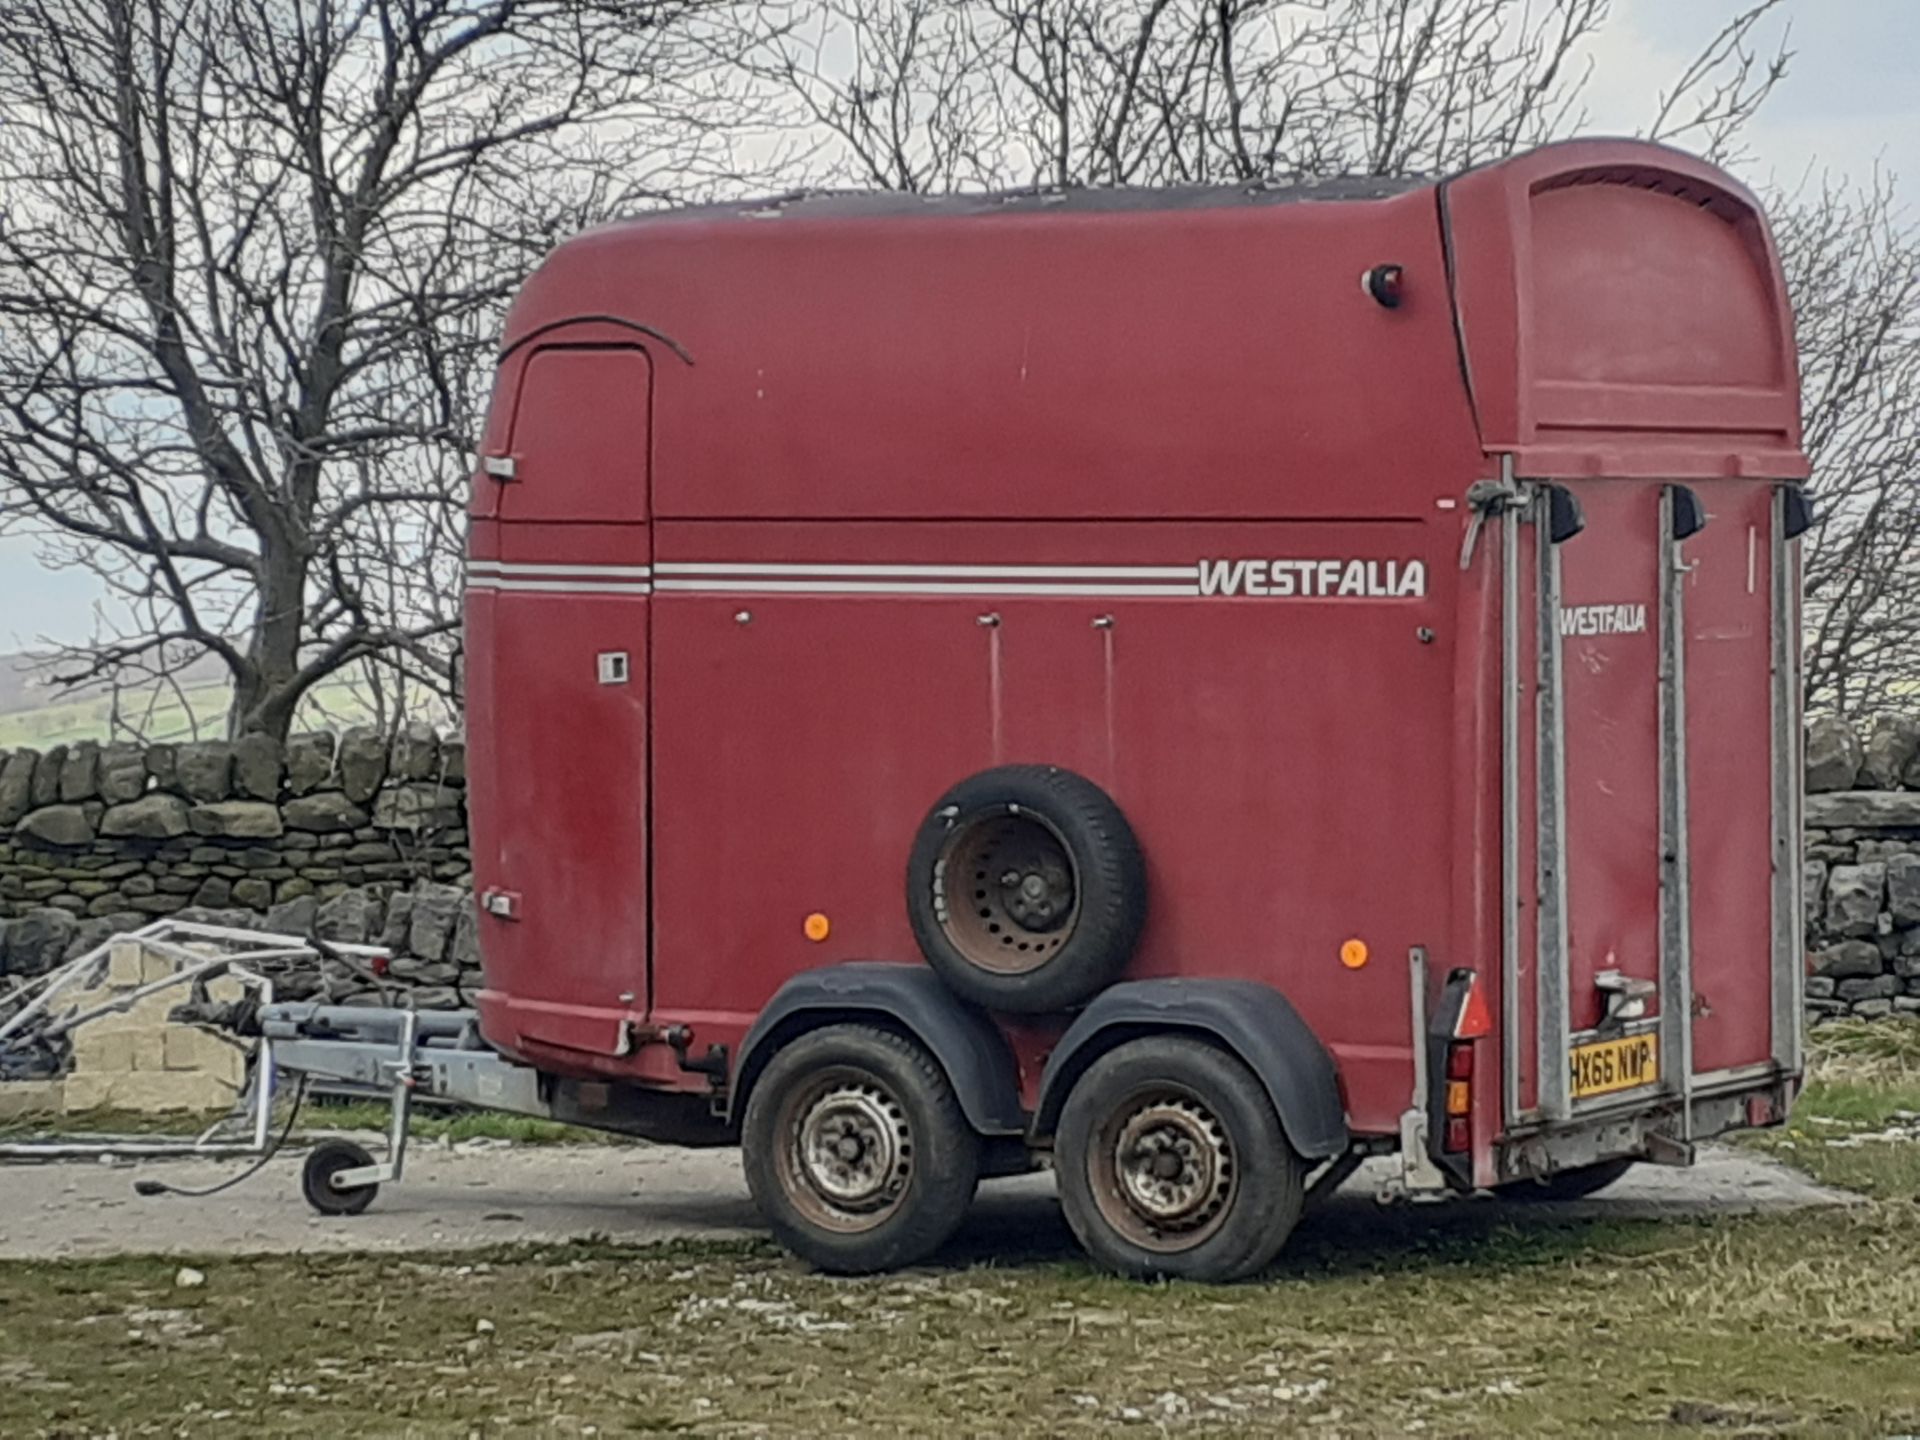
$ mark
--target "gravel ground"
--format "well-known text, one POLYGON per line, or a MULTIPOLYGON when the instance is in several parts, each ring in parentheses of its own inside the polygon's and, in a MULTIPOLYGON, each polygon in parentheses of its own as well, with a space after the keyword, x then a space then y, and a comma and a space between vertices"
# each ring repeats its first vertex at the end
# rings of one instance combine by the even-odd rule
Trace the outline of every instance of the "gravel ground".
MULTIPOLYGON (((136 1175, 201 1187, 237 1173, 242 1161, 0 1162, 0 1260, 154 1253, 282 1253, 441 1249, 602 1236, 629 1244, 688 1238, 733 1238, 761 1233, 733 1150, 691 1151, 643 1146, 511 1145, 496 1141, 471 1141, 453 1148, 417 1142, 408 1155, 405 1182, 385 1188, 367 1213, 348 1219, 319 1219, 299 1197, 298 1154, 284 1154, 233 1189, 211 1198, 139 1197, 132 1188, 136 1175)), ((1690 1171, 1642 1167, 1603 1195, 1571 1206, 1524 1206, 1485 1197, 1431 1204, 1432 1223, 1444 1226, 1497 1205, 1522 1226, 1548 1212, 1606 1217, 1675 1217, 1850 1203, 1854 1199, 1749 1151, 1709 1145, 1690 1171)), ((1036 1234, 1054 1237, 1062 1254, 1073 1249, 1046 1175, 985 1184, 970 1229, 974 1243, 989 1247, 999 1226, 1030 1254, 1036 1234)), ((1351 1216, 1369 1208, 1385 1167, 1375 1161, 1324 1203, 1351 1216)))

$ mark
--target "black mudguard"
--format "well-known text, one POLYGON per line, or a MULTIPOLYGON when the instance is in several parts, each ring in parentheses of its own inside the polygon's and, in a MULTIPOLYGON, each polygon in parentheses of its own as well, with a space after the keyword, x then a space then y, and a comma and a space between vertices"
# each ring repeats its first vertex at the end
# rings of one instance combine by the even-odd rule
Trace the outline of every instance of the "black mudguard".
POLYGON ((1075 1020, 1052 1053, 1043 1080, 1032 1132, 1038 1137, 1052 1134, 1071 1086, 1099 1055, 1115 1044, 1140 1035, 1185 1032, 1207 1036, 1239 1057, 1265 1085, 1290 1144, 1304 1159, 1317 1160, 1344 1153, 1351 1143, 1333 1061, 1328 1051, 1282 993, 1255 980, 1199 980, 1170 978, 1124 982, 1105 989, 1075 1020))
POLYGON ((797 1034, 835 1021, 875 1021, 914 1036, 943 1067, 970 1125, 984 1136, 1020 1135, 1026 1131, 1026 1116, 1020 1105, 1016 1065, 1004 1037, 984 1013, 959 999, 926 966, 875 962, 848 962, 798 974, 785 983, 757 1018, 742 1043, 728 1101, 729 1120, 737 1124, 759 1074, 778 1047, 797 1034))

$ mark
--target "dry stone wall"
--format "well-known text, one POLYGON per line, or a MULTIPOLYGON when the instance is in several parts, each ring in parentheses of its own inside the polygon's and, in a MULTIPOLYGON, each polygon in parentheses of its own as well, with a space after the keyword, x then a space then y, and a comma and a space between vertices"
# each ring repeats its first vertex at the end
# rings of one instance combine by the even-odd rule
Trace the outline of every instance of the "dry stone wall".
POLYGON ((1806 1006, 1815 1021, 1842 1014, 1866 1018, 1920 1014, 1920 716, 1900 715, 1879 718, 1870 728, 1858 729, 1834 719, 1815 720, 1807 732, 1805 893, 1809 954, 1806 1006))
MULTIPOLYGON (((391 978, 420 991, 416 1004, 456 1004, 477 981, 465 822, 465 743, 413 725, 390 738, 366 729, 300 735, 283 746, 265 737, 151 746, 87 743, 0 755, 0 975, 36 975, 116 934, 163 916, 388 945, 396 952, 391 978)), ((324 992, 338 999, 358 992, 346 976, 286 976, 282 995, 324 992)))
MULTIPOLYGON (((388 946, 396 958, 380 985, 350 973, 308 972, 279 976, 280 994, 375 1002, 405 988, 421 1006, 466 1004, 479 982, 465 812, 464 743, 417 725, 389 738, 364 730, 298 736, 284 747, 262 738, 151 747, 82 744, 0 756, 0 975, 35 975, 117 933, 164 915, 388 946)), ((1920 1015, 1920 716, 1903 715, 1858 728, 1830 718, 1814 720, 1806 737, 1807 1006, 1811 1017, 1920 1015)))

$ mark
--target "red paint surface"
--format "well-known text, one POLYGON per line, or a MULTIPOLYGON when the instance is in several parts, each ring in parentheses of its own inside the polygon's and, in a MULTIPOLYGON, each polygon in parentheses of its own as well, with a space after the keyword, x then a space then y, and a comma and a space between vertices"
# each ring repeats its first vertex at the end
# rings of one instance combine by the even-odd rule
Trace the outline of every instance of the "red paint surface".
MULTIPOLYGON (((1334 1051, 1356 1130, 1391 1131, 1411 1083, 1405 955, 1424 945, 1437 971, 1479 969, 1498 1013, 1500 910, 1499 557, 1490 532, 1471 571, 1459 569, 1466 489, 1512 450, 1529 478, 1753 476, 1707 488, 1728 512, 1764 506, 1768 480, 1803 475, 1784 297, 1766 233, 1744 190, 1673 151, 1614 142, 1557 147, 1393 199, 1050 215, 682 219, 606 226, 560 248, 514 306, 486 446, 517 459, 513 485, 475 479, 473 556, 510 565, 776 564, 1142 566, 1244 558, 1420 560, 1427 578, 1420 598, 993 596, 655 591, 650 597, 476 591, 468 612, 476 876, 525 895, 523 919, 482 919, 488 1038, 549 1067, 695 1088, 645 1027, 687 1024, 696 1046, 733 1044, 790 974, 846 959, 912 960, 901 873, 913 828, 953 781, 996 762, 1047 761, 1079 769, 1116 795, 1147 853, 1152 913, 1133 973, 1255 977, 1284 990, 1334 1051), (1406 305, 1389 313, 1361 293, 1360 273, 1383 260, 1407 267, 1406 305), (592 657, 615 648, 633 654, 633 684, 599 687, 592 657), (1337 948, 1361 936, 1374 962, 1348 971, 1337 948), (811 912, 832 918, 826 944, 803 936, 811 912)), ((1689 664, 1723 678, 1692 719, 1726 740, 1695 740, 1697 870, 1721 888, 1695 905, 1695 949, 1715 990, 1750 987, 1762 1010, 1731 1002, 1700 1033, 1715 1055, 1764 1047, 1766 856, 1708 833, 1753 820, 1739 768, 1765 793, 1767 709, 1736 628, 1766 620, 1723 589, 1717 515, 1690 618, 1689 664)), ((1612 954, 1638 974, 1657 929, 1646 840, 1658 824, 1648 633, 1568 649, 1574 954, 1583 976, 1612 954)), ((1594 531, 1565 550, 1568 603, 1653 585, 1653 484, 1583 483, 1594 531)), ((1499 1055, 1491 1042, 1477 1069, 1476 1149, 1497 1130, 1499 1055)), ((1029 1093, 1052 1026, 1012 1032, 1029 1093)), ((1531 837, 1523 854, 1523 955, 1532 955, 1531 837)))

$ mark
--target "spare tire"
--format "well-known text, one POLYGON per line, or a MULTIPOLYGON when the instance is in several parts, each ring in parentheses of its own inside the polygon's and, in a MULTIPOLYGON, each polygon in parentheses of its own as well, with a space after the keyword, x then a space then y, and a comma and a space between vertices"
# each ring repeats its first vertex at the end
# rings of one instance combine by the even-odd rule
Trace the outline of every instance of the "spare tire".
POLYGON ((1056 766, 1018 765, 985 771, 959 783, 936 804, 918 831, 908 863, 908 909, 915 936, 928 962, 957 994, 982 1006, 1009 1013, 1046 1013, 1078 1005, 1118 978, 1136 946, 1146 915, 1145 869, 1133 831, 1114 801, 1090 780, 1056 766))

